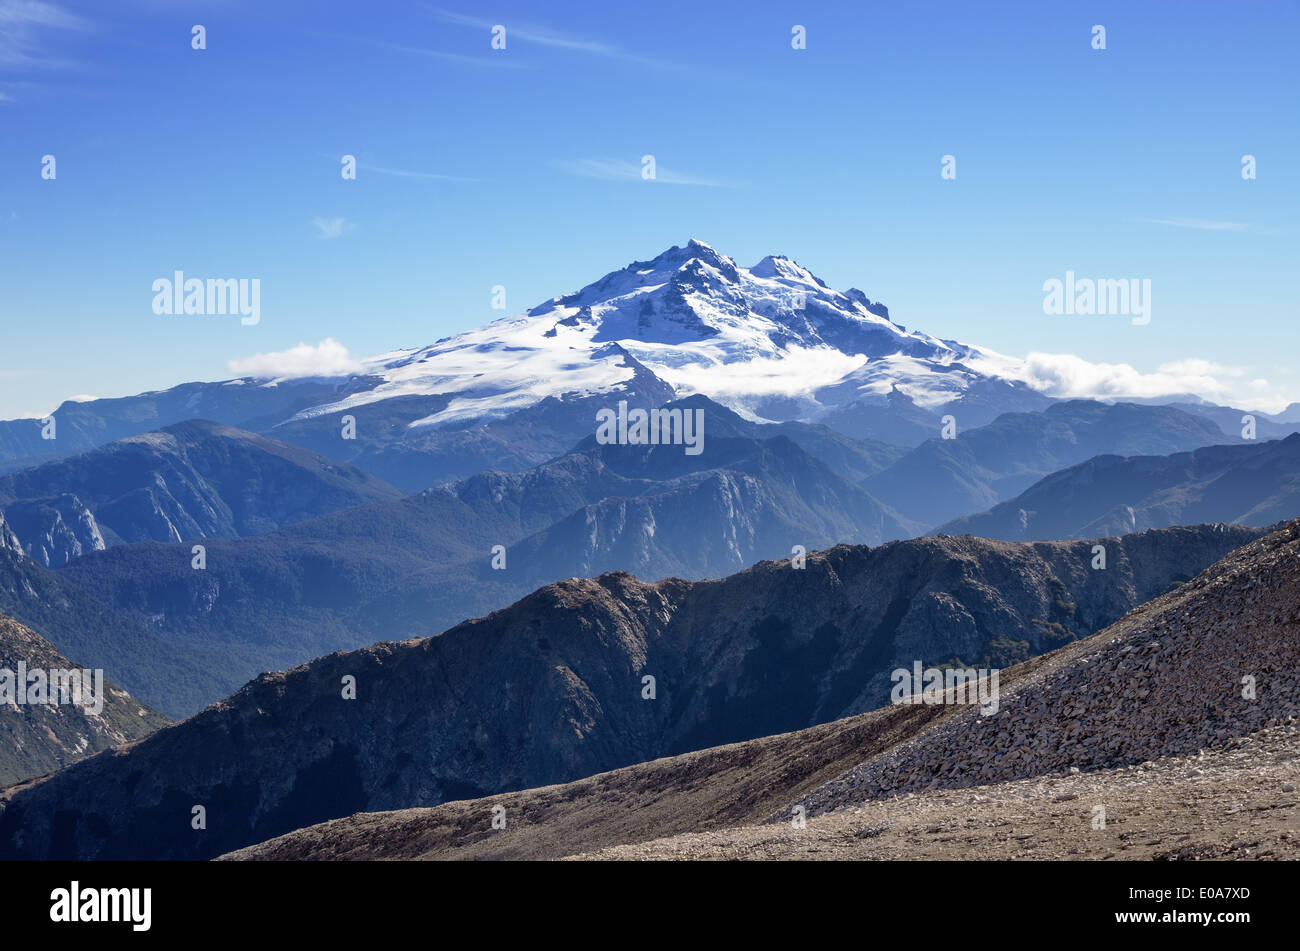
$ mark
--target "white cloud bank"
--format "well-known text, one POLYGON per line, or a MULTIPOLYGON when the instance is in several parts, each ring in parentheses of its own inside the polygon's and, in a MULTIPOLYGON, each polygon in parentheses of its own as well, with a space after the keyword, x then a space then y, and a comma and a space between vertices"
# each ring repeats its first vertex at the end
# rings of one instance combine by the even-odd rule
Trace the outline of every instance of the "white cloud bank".
POLYGON ((1147 399, 1196 395, 1216 403, 1269 412, 1279 412, 1291 402, 1278 386, 1263 378, 1251 378, 1247 368, 1222 364, 1202 359, 1188 359, 1160 364, 1154 372, 1142 372, 1126 363, 1095 363, 1074 355, 1031 352, 1018 368, 1029 385, 1050 396, 1061 398, 1090 398, 1102 400, 1147 399))
POLYGON ((346 347, 333 338, 326 338, 314 346, 301 341, 298 345, 282 351, 258 354, 229 361, 226 368, 237 376, 263 379, 289 379, 318 376, 344 376, 360 372, 363 367, 362 361, 353 358, 346 347))
MULTIPOLYGON (((1131 400, 1158 400, 1197 397, 1247 410, 1276 413, 1300 398, 1289 378, 1284 385, 1258 377, 1252 369, 1200 359, 1188 359, 1160 364, 1154 372, 1143 372, 1129 364, 1093 362, 1074 355, 1033 352, 1021 360, 985 351, 983 359, 966 360, 971 369, 1021 381, 1051 397, 1064 399, 1131 400)), ((363 372, 381 358, 363 360, 352 356, 347 348, 331 337, 314 344, 302 343, 282 351, 257 354, 229 361, 226 368, 236 376, 267 380, 346 376, 363 372)), ((767 367, 768 360, 735 366, 731 375, 712 365, 695 374, 693 365, 678 373, 664 373, 669 381, 687 391, 700 391, 714 395, 737 395, 731 392, 769 392, 773 380, 762 377, 766 369, 779 374, 780 380, 803 380, 797 390, 807 390, 809 378, 821 379, 799 360, 785 360, 767 367)), ((844 356, 845 365, 834 367, 831 376, 837 379, 862 361, 844 356)))

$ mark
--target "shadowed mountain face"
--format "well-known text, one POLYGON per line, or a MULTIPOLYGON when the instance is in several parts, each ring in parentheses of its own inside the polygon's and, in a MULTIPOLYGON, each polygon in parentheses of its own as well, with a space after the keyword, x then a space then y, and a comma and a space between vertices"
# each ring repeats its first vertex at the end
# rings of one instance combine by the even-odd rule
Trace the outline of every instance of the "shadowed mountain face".
POLYGON ((905 517, 935 525, 978 511, 1015 495, 1047 474, 1103 453, 1124 455, 1159 454, 1190 450, 1224 441, 1219 428, 1209 419, 1166 407, 1122 403, 1113 405, 1090 401, 1071 401, 1052 405, 1043 412, 1007 414, 980 428, 965 428, 958 410, 956 439, 932 438, 888 468, 862 481, 864 489, 905 517))
MULTIPOLYGON (((17 537, 9 530, 4 516, 0 513, 0 612, 38 633, 63 654, 88 667, 105 669, 105 676, 170 716, 184 716, 201 707, 210 697, 226 688, 231 679, 241 683, 267 668, 212 644, 161 637, 144 625, 132 622, 100 603, 59 574, 44 568, 26 555, 17 537)), ((281 667, 291 659, 280 655, 281 667)))
MULTIPOLYGON (((871 471, 896 454, 894 447, 863 443, 808 424, 755 425, 698 396, 679 405, 705 413, 706 436, 701 454, 688 456, 681 446, 597 445, 592 437, 578 449, 525 473, 488 472, 396 501, 360 506, 254 538, 206 542, 206 568, 194 570, 189 545, 140 544, 116 547, 78 560, 63 569, 64 577, 140 626, 163 633, 174 644, 224 645, 239 659, 273 670, 333 650, 385 640, 432 635, 467 617, 485 613, 555 579, 629 569, 651 578, 723 576, 765 557, 787 556, 797 544, 809 550, 842 541, 874 544, 916 533, 920 526, 899 519, 802 447, 807 446, 853 472, 871 471)), ((247 681, 246 666, 239 666, 221 690, 203 698, 212 702, 247 681)))
POLYGON ((11 529, 19 539, 23 550, 37 562, 47 567, 58 567, 77 557, 106 547, 103 536, 93 514, 76 495, 66 494, 49 498, 25 499, 4 504, 4 514, 11 529))
POLYGON ((1021 495, 982 514, 964 517, 942 525, 938 531, 1012 540, 1043 538, 1085 538, 1099 535, 1213 521, 1265 526, 1300 515, 1300 433, 1269 443, 1217 446, 1166 456, 1101 456, 1042 479, 1021 495))
POLYGON ((315 822, 359 811, 422 805, 569 780, 646 759, 808 726, 878 706, 888 699, 891 669, 913 663, 1003 666, 1088 634, 1199 571, 1259 532, 1231 526, 1202 526, 1105 540, 1109 566, 1094 571, 1092 542, 1013 545, 965 537, 920 539, 873 548, 842 546, 809 556, 806 567, 770 561, 720 581, 643 583, 624 573, 551 584, 510 607, 432 638, 331 655, 286 673, 265 675, 223 703, 121 750, 5 792, 0 820, 0 856, 12 858, 206 858, 315 822), (190 828, 191 807, 220 804, 222 820, 199 832, 190 828))
POLYGON ((99 449, 0 477, 0 505, 31 556, 47 567, 58 567, 83 554, 115 544, 147 540, 176 542, 255 535, 339 509, 401 496, 396 489, 351 466, 335 463, 300 448, 215 423, 192 420, 152 433, 126 438, 99 449))
POLYGON ((98 752, 144 736, 168 722, 167 718, 144 706, 119 687, 106 680, 90 681, 89 690, 82 689, 82 704, 34 702, 30 690, 19 704, 16 686, 22 674, 37 670, 42 672, 41 698, 50 696, 48 671, 81 671, 85 668, 63 656, 45 639, 7 617, 0 615, 0 675, 11 674, 13 694, 0 703, 0 785, 6 785, 58 769, 98 752), (102 708, 95 710, 96 700, 102 699, 102 708))

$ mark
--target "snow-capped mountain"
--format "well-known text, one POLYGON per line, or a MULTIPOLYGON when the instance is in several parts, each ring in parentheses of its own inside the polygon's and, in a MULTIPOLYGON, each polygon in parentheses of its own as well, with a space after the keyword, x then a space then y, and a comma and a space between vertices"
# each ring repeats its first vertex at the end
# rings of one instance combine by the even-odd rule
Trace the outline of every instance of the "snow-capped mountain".
POLYGON ((883 406, 895 391, 923 410, 936 410, 991 382, 1006 390, 1007 409, 1045 402, 1014 376, 1015 361, 984 349, 909 330, 891 320, 887 308, 854 288, 839 293, 789 258, 769 255, 748 269, 694 238, 684 247, 673 247, 649 261, 635 262, 573 293, 557 297, 526 312, 415 350, 384 354, 365 361, 365 375, 381 382, 300 412, 299 420, 332 414, 396 397, 446 395, 446 405, 410 423, 411 428, 462 425, 467 421, 499 418, 549 397, 589 396, 611 392, 630 382, 638 364, 672 387, 678 397, 701 392, 753 420, 817 419, 861 402, 883 406))
POLYGON ((21 468, 196 418, 259 433, 356 466, 402 489, 415 490, 490 468, 519 472, 563 453, 593 432, 597 412, 621 401, 647 408, 699 393, 723 404, 751 422, 818 422, 851 437, 911 447, 939 434, 943 414, 955 412, 964 431, 1008 411, 1039 411, 1054 401, 1027 384, 1020 362, 985 349, 909 330, 892 320, 887 308, 856 289, 837 292, 795 261, 772 255, 747 268, 694 239, 527 311, 419 348, 374 355, 342 375, 193 383, 131 397, 64 403, 56 412, 58 440, 47 440, 39 420, 0 421, 0 472, 21 468))

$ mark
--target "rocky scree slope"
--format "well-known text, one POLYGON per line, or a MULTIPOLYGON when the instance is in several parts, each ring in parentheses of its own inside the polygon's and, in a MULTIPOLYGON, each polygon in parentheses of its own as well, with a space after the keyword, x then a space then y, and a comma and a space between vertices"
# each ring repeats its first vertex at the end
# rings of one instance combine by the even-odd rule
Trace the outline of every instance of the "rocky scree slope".
POLYGON ((1300 715, 1300 519, 1228 556, 1176 591, 1141 606, 1107 629, 1055 652, 1036 672, 1003 693, 997 714, 984 716, 969 708, 913 740, 872 759, 807 798, 810 814, 923 788, 960 788, 1078 770, 1091 771, 1230 746, 1251 732, 1296 722, 1300 715))

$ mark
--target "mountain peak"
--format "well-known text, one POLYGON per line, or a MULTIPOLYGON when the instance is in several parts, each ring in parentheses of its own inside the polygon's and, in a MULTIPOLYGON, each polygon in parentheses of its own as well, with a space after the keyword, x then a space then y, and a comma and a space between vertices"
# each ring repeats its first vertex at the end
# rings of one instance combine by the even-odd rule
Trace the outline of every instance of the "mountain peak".
POLYGON ((785 280, 811 284, 824 288, 829 287, 820 278, 785 255, 768 255, 748 270, 751 274, 759 278, 785 280))
POLYGON ((654 268, 669 266, 682 266, 693 260, 699 260, 718 269, 735 269, 734 261, 718 252, 712 246, 691 237, 684 246, 680 247, 675 245, 664 251, 649 262, 634 262, 628 269, 640 271, 648 265, 654 268))
POLYGON ((702 391, 748 418, 788 418, 793 411, 811 419, 832 415, 861 400, 880 405, 895 387, 923 410, 951 403, 993 371, 967 368, 965 358, 980 358, 984 367, 1012 365, 987 352, 906 329, 892 321, 886 308, 858 290, 841 293, 786 255, 771 254, 749 269, 693 236, 647 260, 634 261, 570 293, 551 298, 515 318, 502 319, 391 361, 371 361, 368 372, 383 381, 299 414, 314 417, 397 396, 448 396, 446 404, 411 424, 423 427, 508 415, 549 395, 620 392, 642 370, 682 396, 702 391), (465 358, 468 353, 491 364, 490 380, 465 358), (622 350, 601 349, 616 342, 622 350))

